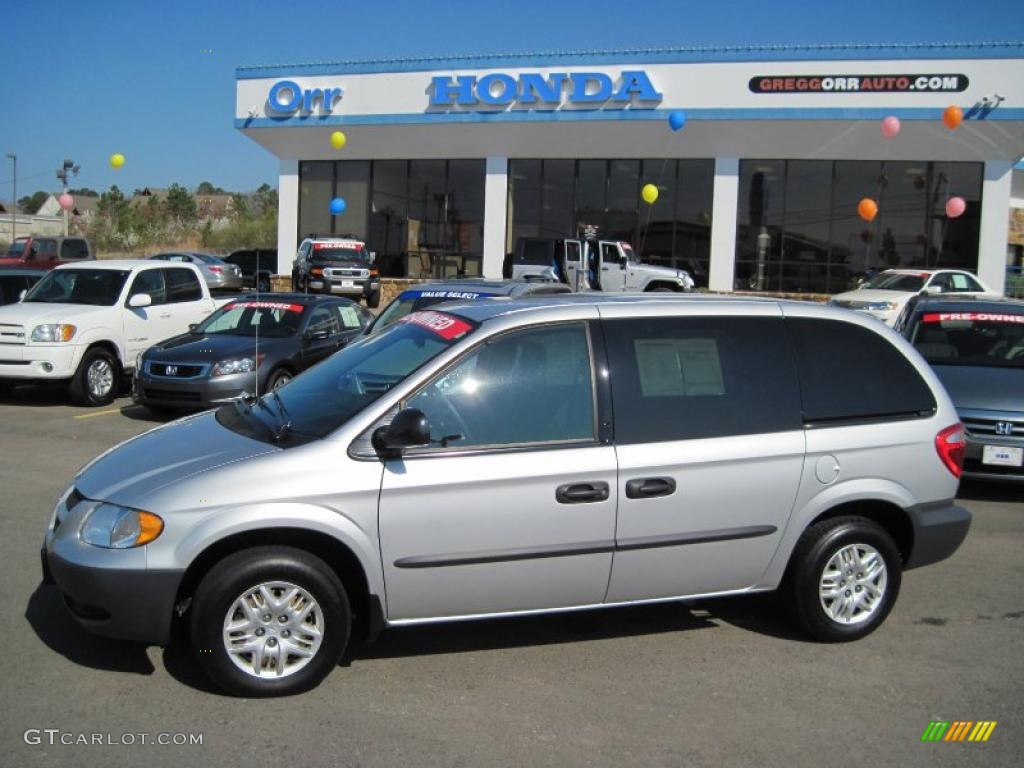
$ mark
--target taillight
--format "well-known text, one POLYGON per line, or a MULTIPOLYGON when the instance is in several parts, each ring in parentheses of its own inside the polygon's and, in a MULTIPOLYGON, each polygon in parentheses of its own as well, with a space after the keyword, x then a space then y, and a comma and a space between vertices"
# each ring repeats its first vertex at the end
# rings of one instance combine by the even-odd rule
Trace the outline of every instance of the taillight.
POLYGON ((936 449, 940 458, 949 471, 957 478, 961 476, 965 453, 966 439, 963 425, 958 423, 944 429, 937 434, 935 440, 936 449))
POLYGON ((219 266, 210 266, 208 270, 215 274, 220 274, 223 270, 223 268, 219 266))

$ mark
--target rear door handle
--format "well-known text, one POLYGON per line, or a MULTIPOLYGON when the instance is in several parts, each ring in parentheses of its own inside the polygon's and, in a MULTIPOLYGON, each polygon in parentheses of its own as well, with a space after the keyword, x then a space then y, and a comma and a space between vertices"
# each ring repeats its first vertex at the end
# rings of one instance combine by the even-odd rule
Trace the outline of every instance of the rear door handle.
POLYGON ((603 501, 609 499, 609 485, 605 482, 594 482, 592 483, 576 483, 561 485, 556 490, 556 501, 565 504, 583 503, 603 501))
POLYGON ((627 481, 626 486, 626 497, 632 499, 647 498, 672 495, 676 489, 676 482, 673 478, 658 477, 656 478, 640 478, 627 481))
POLYGON ((162 319, 166 319, 171 318, 172 315, 169 313, 163 313, 165 314, 161 314, 158 316, 162 319))

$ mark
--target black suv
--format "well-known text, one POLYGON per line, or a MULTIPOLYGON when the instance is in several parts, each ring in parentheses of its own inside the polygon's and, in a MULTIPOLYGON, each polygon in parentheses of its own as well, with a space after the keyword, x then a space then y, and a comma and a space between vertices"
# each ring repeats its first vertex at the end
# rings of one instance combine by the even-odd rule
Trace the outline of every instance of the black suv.
POLYGON ((244 249, 234 251, 223 259, 227 262, 236 265, 241 269, 244 286, 262 292, 269 292, 271 288, 271 276, 277 272, 277 249, 244 249))
POLYGON ((364 299, 368 307, 375 308, 380 304, 380 287, 379 270, 374 264, 374 254, 368 251, 362 241, 349 237, 311 236, 303 240, 298 250, 292 271, 292 289, 303 293, 316 292, 342 295, 355 300, 364 299))

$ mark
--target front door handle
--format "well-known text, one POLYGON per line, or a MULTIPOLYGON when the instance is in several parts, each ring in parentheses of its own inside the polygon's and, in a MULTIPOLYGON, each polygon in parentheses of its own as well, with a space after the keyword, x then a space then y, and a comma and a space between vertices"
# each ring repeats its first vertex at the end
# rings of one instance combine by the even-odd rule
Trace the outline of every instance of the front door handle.
POLYGON ((162 319, 167 319, 171 318, 172 315, 169 313, 163 313, 165 314, 161 314, 158 316, 162 319))
POLYGON ((594 482, 592 483, 575 483, 559 486, 556 490, 556 501, 565 504, 583 503, 603 501, 609 499, 609 485, 605 482, 594 482))
POLYGON ((627 481, 626 486, 626 497, 632 499, 647 498, 672 495, 676 489, 675 479, 663 477, 655 478, 640 478, 627 481))

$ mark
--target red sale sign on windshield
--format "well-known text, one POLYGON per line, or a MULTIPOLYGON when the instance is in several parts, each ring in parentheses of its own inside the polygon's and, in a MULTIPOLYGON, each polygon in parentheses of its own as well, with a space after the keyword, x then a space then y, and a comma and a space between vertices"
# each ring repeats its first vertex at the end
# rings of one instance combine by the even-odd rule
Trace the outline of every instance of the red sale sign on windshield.
POLYGON ((456 317, 440 312, 427 311, 412 313, 402 320, 427 329, 449 342, 472 329, 472 325, 456 317))

